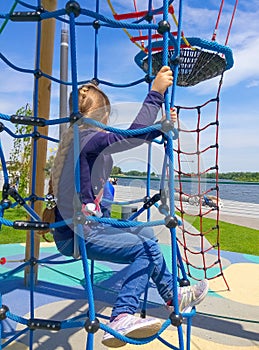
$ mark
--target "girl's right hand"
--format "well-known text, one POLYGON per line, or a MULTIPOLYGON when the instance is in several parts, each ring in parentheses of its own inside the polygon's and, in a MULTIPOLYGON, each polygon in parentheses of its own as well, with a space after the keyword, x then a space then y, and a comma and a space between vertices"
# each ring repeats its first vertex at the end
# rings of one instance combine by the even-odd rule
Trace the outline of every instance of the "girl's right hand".
POLYGON ((163 66, 157 74, 153 82, 153 84, 151 90, 156 91, 162 94, 163 95, 167 89, 167 88, 173 84, 173 73, 169 66, 163 66))
POLYGON ((99 206, 95 203, 88 203, 86 204, 82 204, 82 213, 86 216, 95 216, 99 218, 102 217, 102 213, 99 206))

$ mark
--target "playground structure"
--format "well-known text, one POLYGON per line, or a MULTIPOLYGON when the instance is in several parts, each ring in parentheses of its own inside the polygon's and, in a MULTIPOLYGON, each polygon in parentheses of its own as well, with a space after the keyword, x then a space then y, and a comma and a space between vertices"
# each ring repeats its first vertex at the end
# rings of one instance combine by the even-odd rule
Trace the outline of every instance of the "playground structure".
MULTIPOLYGON (((56 1, 42 1, 39 6, 28 6, 28 10, 15 12, 15 5, 10 13, 1 17, 7 20, 23 23, 29 21, 34 22, 38 29, 36 62, 34 69, 23 69, 13 64, 1 54, 1 58, 6 64, 19 71, 34 75, 35 82, 34 86, 33 117, 0 114, 0 118, 5 121, 1 126, 1 131, 14 137, 7 123, 32 125, 34 129, 32 134, 25 136, 32 138, 32 168, 29 198, 23 198, 16 189, 10 187, 4 152, 1 147, 1 157, 4 179, 1 206, 1 224, 20 230, 30 230, 27 240, 25 262, 19 269, 25 269, 25 280, 32 290, 31 299, 31 316, 29 320, 11 313, 11 305, 1 305, 0 318, 4 323, 7 318, 27 326, 20 334, 26 331, 30 333, 30 350, 33 346, 33 332, 38 329, 58 330, 63 328, 84 327, 88 334, 86 348, 92 350, 94 334, 100 329, 110 332, 109 328, 96 317, 92 288, 94 263, 89 268, 82 233, 82 225, 84 221, 79 208, 75 208, 76 228, 81 259, 85 276, 86 298, 89 304, 88 315, 82 320, 72 320, 60 322, 35 318, 33 307, 33 291, 37 278, 37 265, 43 262, 39 258, 39 238, 36 231, 54 228, 62 223, 51 224, 40 220, 40 216, 44 199, 44 174, 42 170, 46 164, 47 141, 59 142, 48 136, 48 127, 70 122, 74 124, 75 159, 78 159, 79 150, 78 145, 79 136, 78 123, 80 116, 76 107, 78 85, 94 80, 101 85, 123 88, 131 87, 146 82, 149 89, 152 83, 153 77, 162 65, 170 65, 174 71, 175 78, 171 93, 168 91, 165 96, 165 106, 166 120, 163 124, 130 132, 136 136, 153 128, 161 128, 166 135, 163 139, 154 141, 165 147, 164 165, 162 171, 160 190, 155 196, 150 197, 150 172, 148 168, 147 191, 145 200, 140 209, 128 220, 105 219, 92 217, 91 221, 106 222, 116 227, 149 226, 166 226, 171 234, 172 246, 172 269, 174 277, 174 291, 179 285, 189 285, 189 277, 196 279, 222 277, 227 285, 221 266, 218 218, 219 214, 217 177, 218 167, 218 114, 223 73, 233 66, 232 51, 225 45, 217 45, 215 31, 211 41, 198 38, 185 38, 182 31, 183 1, 178 2, 178 20, 176 20, 172 1, 164 1, 160 8, 154 9, 150 1, 145 10, 139 12, 136 6, 133 12, 121 15, 117 14, 108 0, 113 16, 104 15, 98 1, 95 10, 85 9, 79 2, 69 1, 60 9, 56 10, 56 1), (98 38, 100 29, 107 27, 125 31, 131 41, 139 47, 140 51, 135 57, 135 62, 144 72, 144 77, 131 83, 119 84, 103 80, 98 71, 98 38), (179 118, 177 127, 171 124, 169 113, 171 107, 175 106, 175 92, 178 86, 185 87, 192 86, 217 76, 221 77, 216 97, 199 106, 191 107, 176 106, 179 118), (54 20, 68 23, 70 36, 70 59, 71 81, 63 81, 52 76, 52 59, 54 47, 54 20), (93 75, 84 81, 78 81, 76 27, 91 26, 94 34, 94 46, 95 50, 93 75), (57 119, 49 119, 50 86, 52 81, 72 88, 74 111, 70 116, 57 119), (185 159, 191 157, 195 159, 195 194, 185 191, 184 183, 194 175, 186 172, 182 166, 185 159), (27 221, 9 221, 4 218, 5 211, 18 205, 22 206, 31 218, 27 221), (182 115, 189 111, 194 113, 197 121, 196 128, 192 130, 186 130, 181 122, 182 115), (197 234, 189 230, 185 223, 185 216, 199 217, 200 223, 200 230, 197 234), (211 127, 214 131, 215 140, 205 147, 201 146, 200 141, 201 134, 211 127), (203 230, 203 218, 212 211, 216 212, 215 225, 208 231, 203 230), (182 135, 189 133, 197 140, 195 150, 186 150, 182 135), (200 250, 192 251, 186 243, 188 235, 196 236, 200 242, 200 250), (216 241, 207 249, 203 249, 206 233, 217 230, 216 241), (150 221, 149 209, 155 205, 164 216, 163 220, 150 221), (214 150, 213 164, 202 170, 202 156, 214 150), (203 109, 208 105, 215 106, 214 120, 203 119, 203 109), (203 189, 206 173, 216 172, 216 178, 209 189, 203 189), (201 199, 215 193, 215 205, 206 207, 201 199), (215 261, 207 263, 206 252, 216 249, 218 254, 215 261), (201 198, 195 201, 197 212, 188 211, 188 204, 192 204, 192 198, 201 198), (173 17, 177 24, 176 31, 171 33, 169 16, 173 17), (147 221, 143 223, 134 219, 147 210, 147 221), (197 266, 192 262, 192 256, 200 256, 201 263, 197 266), (177 183, 179 197, 175 204, 175 180, 177 183), (128 31, 141 32, 138 36, 130 36, 128 31), (179 225, 181 237, 176 238, 176 229, 179 225), (199 271, 198 278, 194 271, 199 271), (170 190, 166 190, 166 182, 170 190), (174 213, 179 211, 179 217, 174 213)), ((120 339, 129 343, 141 345, 161 336, 164 330, 171 325, 177 328, 179 340, 178 347, 168 343, 168 347, 181 350, 190 348, 191 326, 195 308, 190 313, 181 315, 178 309, 177 296, 174 301, 174 311, 154 338, 141 340, 131 339, 115 334, 120 339), (182 328, 183 318, 187 318, 187 338, 184 342, 182 328)), ((86 120, 89 124, 121 134, 126 134, 130 131, 105 126, 91 120, 86 120)), ((79 173, 75 162, 76 175, 75 192, 80 193, 79 173)), ((13 340, 9 339, 0 345, 0 349, 5 347, 13 340)), ((17 1, 14 3, 26 7, 25 3, 17 1)), ((18 331, 13 338, 20 337, 18 331)), ((141 315, 145 316, 145 308, 141 315)), ((234 16, 236 4, 233 11, 234 16)))

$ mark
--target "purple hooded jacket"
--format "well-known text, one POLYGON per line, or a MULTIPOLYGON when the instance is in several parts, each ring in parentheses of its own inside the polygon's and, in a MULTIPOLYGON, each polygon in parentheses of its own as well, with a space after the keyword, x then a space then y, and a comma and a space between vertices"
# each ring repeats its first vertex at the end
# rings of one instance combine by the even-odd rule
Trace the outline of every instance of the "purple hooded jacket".
MULTIPOLYGON (((136 136, 124 136, 111 132, 104 132, 89 128, 84 130, 80 131, 80 142, 81 146, 80 161, 80 203, 93 203, 96 195, 100 192, 111 173, 113 162, 111 154, 121 152, 136 147, 161 135, 161 131, 157 130, 144 134, 136 136)), ((74 169, 74 148, 72 143, 67 155, 59 181, 55 222, 72 218, 74 214, 74 196, 75 192, 74 169)), ((153 125, 157 117, 157 115, 164 101, 164 96, 155 91, 150 91, 145 99, 141 108, 129 129, 138 129, 153 125)), ((68 225, 55 229, 54 236, 55 240, 64 240, 73 237, 73 231, 68 225)))

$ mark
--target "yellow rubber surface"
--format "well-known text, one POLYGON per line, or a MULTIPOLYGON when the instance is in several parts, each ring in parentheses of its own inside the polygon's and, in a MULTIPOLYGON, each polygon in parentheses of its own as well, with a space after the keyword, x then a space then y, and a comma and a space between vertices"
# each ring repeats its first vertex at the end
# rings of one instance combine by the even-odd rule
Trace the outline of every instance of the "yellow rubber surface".
POLYGON ((210 289, 225 298, 233 301, 248 305, 259 306, 259 264, 247 263, 237 263, 227 267, 224 271, 225 278, 228 282, 230 287, 230 291, 227 291, 222 279, 215 279, 210 281, 210 289))

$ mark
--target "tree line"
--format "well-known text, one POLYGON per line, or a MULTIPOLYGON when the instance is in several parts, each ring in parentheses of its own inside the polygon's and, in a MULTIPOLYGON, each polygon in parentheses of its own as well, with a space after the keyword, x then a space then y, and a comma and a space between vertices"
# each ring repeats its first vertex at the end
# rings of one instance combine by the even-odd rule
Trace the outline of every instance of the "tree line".
MULTIPOLYGON (((219 173, 218 178, 223 180, 227 180, 245 182, 259 182, 259 172, 229 172, 225 173, 219 173)), ((121 175, 128 176, 147 176, 147 172, 142 172, 137 170, 123 171, 120 167, 116 166, 114 166, 111 175, 113 176, 117 176, 121 175)), ((216 178, 216 173, 206 173, 208 174, 204 175, 205 178, 214 179, 216 178)), ((150 176, 157 176, 153 171, 150 176)), ((194 177, 197 175, 195 174, 189 174, 194 177)))
MULTIPOLYGON (((234 181, 247 182, 259 182, 259 172, 229 172, 225 173, 219 173, 218 178, 221 179, 234 181)), ((206 175, 207 178, 215 178, 216 176, 216 174, 215 173, 211 173, 206 175)))
MULTIPOLYGON (((121 168, 117 166, 113 166, 111 174, 111 176, 116 176, 120 175, 129 176, 147 176, 147 172, 143 172, 136 170, 124 171, 123 172, 121 168)), ((157 175, 153 172, 151 172, 151 176, 155 176, 157 175)))

